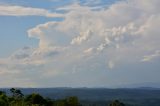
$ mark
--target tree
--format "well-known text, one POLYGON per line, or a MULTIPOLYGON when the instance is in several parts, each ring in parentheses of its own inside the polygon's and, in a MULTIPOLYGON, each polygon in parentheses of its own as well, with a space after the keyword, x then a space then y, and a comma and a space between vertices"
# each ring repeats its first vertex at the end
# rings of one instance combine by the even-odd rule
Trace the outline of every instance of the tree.
POLYGON ((66 98, 66 102, 67 106, 79 106, 79 101, 77 97, 73 96, 74 97, 70 97, 66 98))
POLYGON ((12 95, 13 96, 9 97, 9 104, 12 106, 23 106, 25 104, 24 101, 24 96, 21 91, 21 90, 15 88, 11 88, 10 91, 12 95))
POLYGON ((12 93, 12 97, 17 100, 18 99, 22 99, 24 95, 22 94, 21 90, 13 88, 11 88, 10 91, 12 93))
POLYGON ((0 91, 0 106, 8 106, 8 98, 4 92, 0 91))
POLYGON ((13 88, 11 88, 10 91, 12 95, 8 96, 7 96, 5 92, 0 91, 0 106, 81 106, 77 97, 73 96, 72 97, 68 97, 64 99, 53 100, 48 98, 43 98, 40 94, 36 93, 33 93, 29 95, 25 96, 22 94, 21 90, 13 88))
POLYGON ((40 105, 46 104, 45 103, 45 99, 40 95, 36 93, 33 93, 29 95, 25 98, 25 102, 26 100, 27 104, 32 105, 37 105, 35 104, 40 105))
POLYGON ((66 100, 56 100, 54 104, 54 106, 68 106, 66 104, 66 100))
POLYGON ((125 106, 125 104, 117 100, 113 101, 113 102, 108 105, 110 106, 125 106))
POLYGON ((51 98, 46 98, 45 101, 45 106, 54 106, 54 100, 50 99, 51 98))

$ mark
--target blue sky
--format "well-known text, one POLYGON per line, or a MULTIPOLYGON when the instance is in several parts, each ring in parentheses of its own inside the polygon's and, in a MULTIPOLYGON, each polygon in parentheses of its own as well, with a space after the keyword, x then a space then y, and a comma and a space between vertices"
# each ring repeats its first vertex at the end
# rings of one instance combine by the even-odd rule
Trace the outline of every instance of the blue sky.
POLYGON ((159 33, 160 10, 159 8, 160 0, 154 0, 153 1, 147 0, 89 0, 26 0, 28 1, 20 0, 0 0, 0 81, 0 87, 65 87, 63 86, 72 87, 118 87, 129 84, 154 82, 155 83, 160 83, 159 74, 160 76, 160 46, 159 42, 160 38, 159 33))

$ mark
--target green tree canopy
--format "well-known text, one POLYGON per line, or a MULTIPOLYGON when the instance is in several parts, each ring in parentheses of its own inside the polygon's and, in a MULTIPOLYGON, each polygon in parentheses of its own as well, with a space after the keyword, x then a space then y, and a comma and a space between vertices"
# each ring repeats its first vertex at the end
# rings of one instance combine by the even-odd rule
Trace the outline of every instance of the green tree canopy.
POLYGON ((0 106, 8 106, 8 98, 4 92, 0 91, 0 106))
POLYGON ((40 95, 36 93, 31 93, 33 94, 28 95, 25 99, 26 102, 31 105, 34 104, 36 104, 41 105, 45 103, 45 99, 40 95))
POLYGON ((113 102, 108 105, 110 106, 124 106, 126 105, 118 100, 116 100, 114 101, 113 102))

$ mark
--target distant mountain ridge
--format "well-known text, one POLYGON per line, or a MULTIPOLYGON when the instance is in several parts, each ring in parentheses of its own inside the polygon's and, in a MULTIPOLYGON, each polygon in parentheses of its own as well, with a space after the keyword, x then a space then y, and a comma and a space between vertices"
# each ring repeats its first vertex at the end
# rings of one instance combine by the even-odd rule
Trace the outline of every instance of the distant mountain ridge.
POLYGON ((160 87, 160 82, 146 82, 142 83, 138 83, 130 84, 125 84, 114 87, 116 88, 144 88, 149 89, 147 88, 159 89, 160 87))
MULTIPOLYGON (((128 96, 132 98, 143 97, 148 97, 152 96, 160 98, 160 88, 143 87, 137 88, 117 88, 113 89, 107 88, 68 88, 62 87, 64 88, 59 87, 61 88, 19 88, 25 95, 30 94, 34 92, 34 93, 38 93, 46 97, 55 98, 63 98, 67 96, 77 96, 81 99, 90 99, 97 98, 95 99, 117 98, 115 97, 124 98, 128 98, 128 96), (103 97, 105 98, 102 98, 103 97)), ((0 90, 6 92, 8 94, 10 94, 9 88, 0 88, 0 90)))

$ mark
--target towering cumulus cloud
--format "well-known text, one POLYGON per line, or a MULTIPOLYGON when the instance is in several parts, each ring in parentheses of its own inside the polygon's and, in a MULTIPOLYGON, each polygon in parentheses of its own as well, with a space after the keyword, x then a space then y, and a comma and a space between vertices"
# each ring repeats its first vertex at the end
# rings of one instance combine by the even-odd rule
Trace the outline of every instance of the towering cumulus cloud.
MULTIPOLYGON (((19 79, 23 79, 22 81, 28 82, 32 79, 33 85, 38 86, 43 85, 46 79, 49 85, 52 81, 54 82, 58 82, 57 86, 61 86, 69 84, 77 85, 81 86, 81 84, 88 85, 86 84, 95 82, 94 76, 85 75, 99 72, 103 70, 107 71, 108 70, 114 71, 114 67, 115 68, 121 67, 122 64, 135 64, 145 62, 154 61, 154 59, 159 58, 160 42, 160 29, 160 0, 124 0, 111 5, 105 8, 95 9, 95 7, 82 6, 76 3, 71 5, 66 6, 62 8, 57 8, 57 10, 62 10, 66 11, 63 16, 64 20, 57 22, 53 21, 38 25, 33 28, 28 30, 28 37, 39 39, 39 44, 38 48, 24 48, 16 52, 6 59, 0 61, 0 66, 2 70, 0 74, 4 79, 9 79, 10 76, 18 76, 19 79), (35 78, 33 74, 36 74, 41 77, 35 78), (6 78, 2 75, 7 73, 6 78), (154 53, 156 55, 150 55, 154 53), (7 64, 7 67, 4 65, 7 64)), ((102 75, 97 75, 97 81, 98 83, 98 78, 102 75)), ((49 12, 43 15, 49 16, 49 12)))

